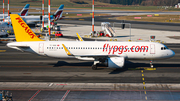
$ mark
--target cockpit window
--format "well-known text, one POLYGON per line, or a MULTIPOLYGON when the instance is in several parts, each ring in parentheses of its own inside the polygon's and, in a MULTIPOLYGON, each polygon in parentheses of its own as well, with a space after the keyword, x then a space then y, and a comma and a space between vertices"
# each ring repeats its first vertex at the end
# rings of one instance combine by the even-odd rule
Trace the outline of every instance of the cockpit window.
POLYGON ((161 50, 165 50, 169 48, 166 46, 163 47, 161 47, 161 50))

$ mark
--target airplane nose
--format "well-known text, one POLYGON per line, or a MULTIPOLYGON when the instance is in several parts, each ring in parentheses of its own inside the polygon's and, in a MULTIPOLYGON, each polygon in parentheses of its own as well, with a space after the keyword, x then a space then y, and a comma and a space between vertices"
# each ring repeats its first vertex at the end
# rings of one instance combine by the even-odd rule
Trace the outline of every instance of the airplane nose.
POLYGON ((175 54, 175 52, 171 50, 171 56, 172 58, 175 54))
POLYGON ((162 55, 166 57, 164 58, 170 58, 174 56, 175 54, 175 52, 169 49, 168 49, 165 54, 162 55))

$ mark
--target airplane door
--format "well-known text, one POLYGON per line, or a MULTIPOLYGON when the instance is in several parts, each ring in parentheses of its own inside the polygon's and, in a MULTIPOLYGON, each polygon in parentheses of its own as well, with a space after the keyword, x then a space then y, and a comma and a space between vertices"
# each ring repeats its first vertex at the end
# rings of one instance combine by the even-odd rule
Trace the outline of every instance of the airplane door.
POLYGON ((39 43, 39 53, 44 53, 44 43, 39 43))
POLYGON ((155 54, 155 44, 151 44, 150 47, 150 54, 155 54))

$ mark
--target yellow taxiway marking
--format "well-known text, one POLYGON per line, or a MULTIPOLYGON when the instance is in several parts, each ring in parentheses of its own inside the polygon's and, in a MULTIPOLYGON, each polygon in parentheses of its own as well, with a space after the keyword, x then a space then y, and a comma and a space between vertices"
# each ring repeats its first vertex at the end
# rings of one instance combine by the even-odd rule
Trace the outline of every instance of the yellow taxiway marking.
POLYGON ((128 68, 128 70, 141 70, 142 74, 143 72, 143 70, 156 70, 156 68, 145 68, 141 67, 143 68, 128 68))
POLYGON ((145 82, 143 82, 143 85, 145 85, 145 82))
POLYGON ((144 70, 156 70, 156 68, 144 68, 144 70))
POLYGON ((84 21, 84 19, 80 19, 78 20, 84 21))
POLYGON ((6 50, 0 50, 0 52, 6 52, 6 50))
POLYGON ((147 100, 147 96, 145 96, 146 101, 147 100))
MULTIPOLYGON (((143 85, 144 92, 146 95, 146 89, 144 80, 144 76, 143 72, 145 71, 141 70, 142 75, 143 85)), ((146 101, 147 100, 147 96, 145 96, 146 101)), ((148 68, 143 68, 145 70, 148 68)))

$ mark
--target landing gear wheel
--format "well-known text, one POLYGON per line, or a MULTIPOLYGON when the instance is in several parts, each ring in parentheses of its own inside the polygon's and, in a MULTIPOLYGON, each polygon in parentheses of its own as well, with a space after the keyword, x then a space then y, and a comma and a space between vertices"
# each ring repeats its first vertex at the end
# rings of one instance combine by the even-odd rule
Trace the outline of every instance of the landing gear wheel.
POLYGON ((151 68, 153 68, 153 65, 151 65, 151 68))
POLYGON ((92 65, 92 69, 95 70, 97 70, 97 66, 96 65, 92 65))

